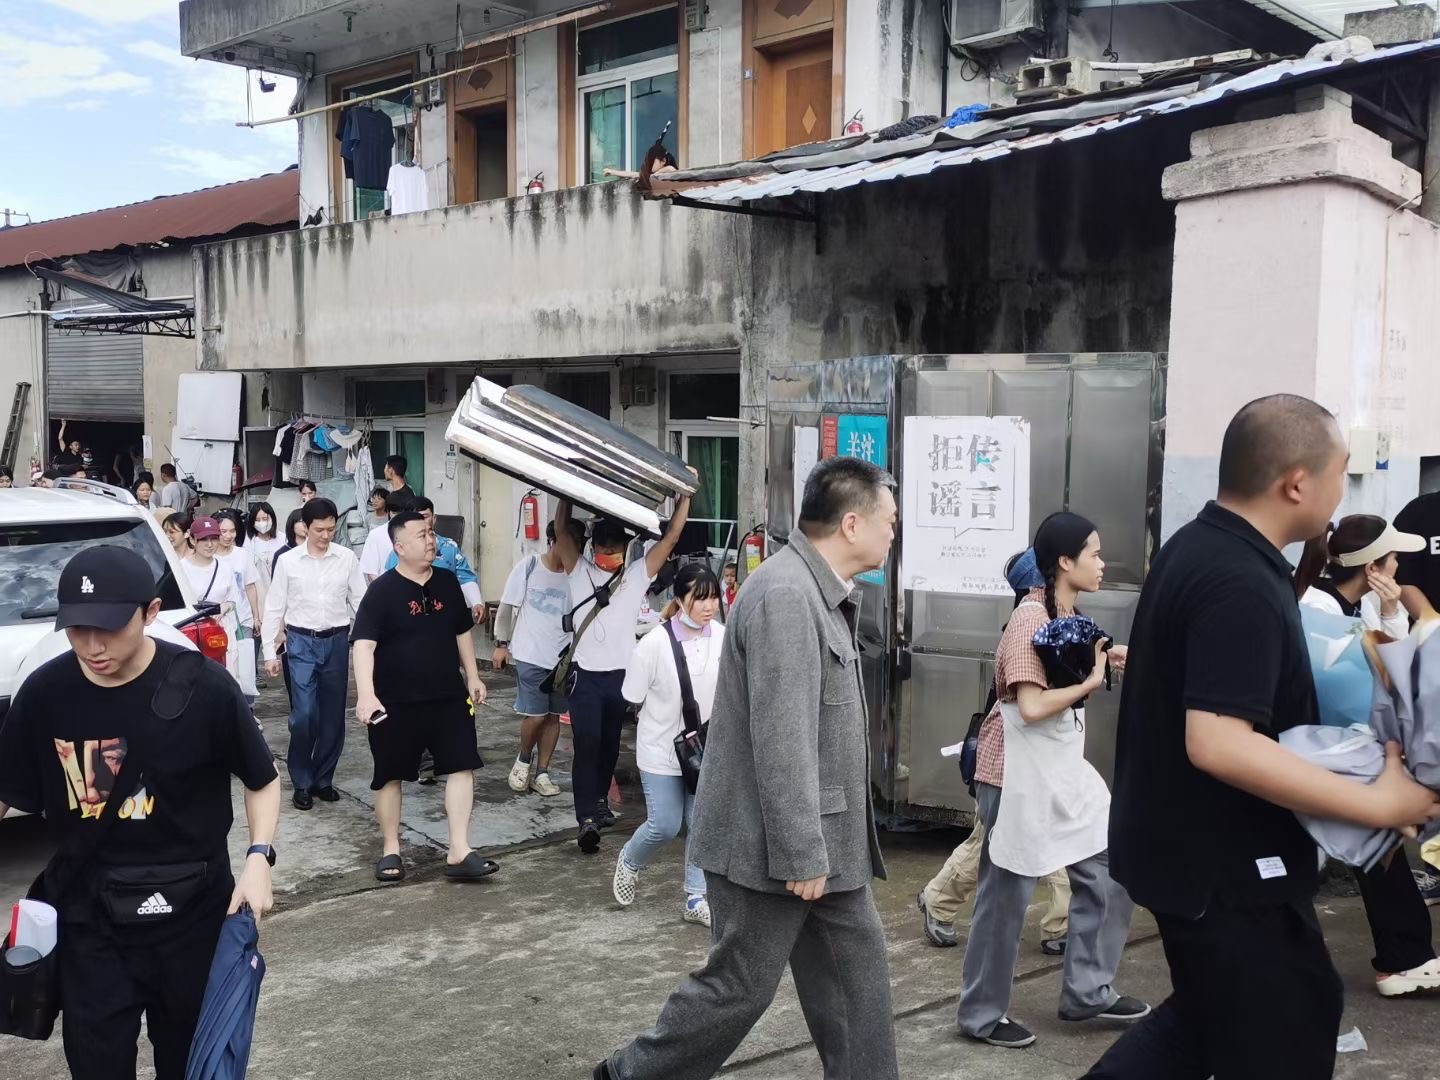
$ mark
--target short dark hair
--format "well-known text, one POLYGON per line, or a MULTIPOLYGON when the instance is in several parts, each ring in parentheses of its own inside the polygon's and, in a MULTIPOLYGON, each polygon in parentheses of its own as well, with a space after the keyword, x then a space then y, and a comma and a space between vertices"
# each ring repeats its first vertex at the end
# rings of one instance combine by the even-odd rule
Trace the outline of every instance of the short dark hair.
POLYGON ((880 490, 895 487, 895 480, 888 472, 871 463, 852 457, 831 457, 816 465, 805 482, 799 518, 799 528, 809 538, 827 537, 838 529, 845 514, 853 512, 867 516, 875 511, 880 490))
POLYGON ((1 477, 13 480, 14 475, 12 470, 9 466, 0 465, 0 477, 1 477))
POLYGON ((383 499, 387 498, 390 493, 390 488, 384 485, 376 485, 372 491, 370 496, 373 500, 377 495, 383 499))
POLYGON ((162 477, 176 477, 177 475, 175 467, 172 463, 162 463, 159 470, 162 477))
POLYGON ((303 521, 304 508, 295 508, 288 516, 285 525, 286 542, 292 547, 298 546, 298 539, 295 533, 295 527, 303 521))
POLYGON ((595 519, 592 523, 590 531, 590 538, 593 545, 601 547, 613 547, 627 545, 632 535, 622 522, 616 519, 600 517, 595 519))
POLYGON ((1219 492, 1248 499, 1260 495, 1286 473, 1300 467, 1313 474, 1322 470, 1338 447, 1335 418, 1328 410, 1308 398, 1291 394, 1276 394, 1251 401, 1240 409, 1231 420, 1223 437, 1219 465, 1219 492))
POLYGON ((135 475, 135 483, 145 482, 150 484, 153 490, 154 484, 154 474, 147 470, 142 470, 135 475))
POLYGON ((297 484, 297 490, 302 491, 308 488, 310 490, 318 493, 318 487, 312 480, 304 479, 297 484))
POLYGON ((302 508, 302 519, 308 528, 317 521, 328 519, 338 519, 338 511, 334 502, 327 498, 317 496, 304 504, 302 508))
POLYGON ((407 477, 408 461, 403 455, 391 455, 386 458, 385 465, 396 475, 402 478, 407 477))
MULTIPOLYGON (((586 537, 586 528, 584 522, 571 516, 567 524, 567 530, 578 548, 583 548, 586 537)), ((557 539, 554 520, 550 520, 546 525, 545 536, 548 543, 553 545, 557 539)))
POLYGON ((435 509, 433 501, 427 497, 420 496, 414 498, 414 510, 419 513, 429 511, 433 513, 435 509))
POLYGON ((416 499, 412 492, 405 490, 391 491, 386 498, 386 511, 393 516, 404 513, 413 512, 416 508, 416 499))
POLYGON ((410 510, 398 513, 391 519, 388 525, 388 534, 393 546, 399 533, 409 524, 415 522, 424 523, 425 519, 420 513, 410 510))

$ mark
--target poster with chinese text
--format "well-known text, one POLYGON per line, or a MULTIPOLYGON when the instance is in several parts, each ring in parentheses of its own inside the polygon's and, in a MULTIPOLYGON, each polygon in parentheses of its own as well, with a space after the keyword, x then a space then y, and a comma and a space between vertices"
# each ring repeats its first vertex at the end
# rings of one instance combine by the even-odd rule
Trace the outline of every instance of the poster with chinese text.
POLYGON ((1017 417, 953 417, 915 416, 905 420, 903 451, 902 531, 902 583, 908 589, 964 595, 1012 595, 1003 573, 1006 560, 1029 545, 1030 453, 1028 420, 1017 417))

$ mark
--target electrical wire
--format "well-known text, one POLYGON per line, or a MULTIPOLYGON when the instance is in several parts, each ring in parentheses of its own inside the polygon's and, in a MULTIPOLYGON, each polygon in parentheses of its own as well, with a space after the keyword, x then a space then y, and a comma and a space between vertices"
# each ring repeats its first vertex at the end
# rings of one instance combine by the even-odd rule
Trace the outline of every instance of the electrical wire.
POLYGON ((1109 28, 1107 45, 1101 56, 1106 60, 1115 64, 1121 59, 1114 47, 1114 37, 1115 17, 1118 0, 1111 0, 1109 18, 1109 28))

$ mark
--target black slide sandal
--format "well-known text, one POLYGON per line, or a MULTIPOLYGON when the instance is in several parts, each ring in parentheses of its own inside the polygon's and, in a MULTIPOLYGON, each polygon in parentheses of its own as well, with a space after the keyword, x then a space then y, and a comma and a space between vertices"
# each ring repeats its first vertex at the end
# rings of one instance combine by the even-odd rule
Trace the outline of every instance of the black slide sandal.
POLYGON ((375 868, 375 876, 378 881, 389 883, 403 880, 406 873, 402 858, 399 854, 388 854, 382 856, 377 862, 375 868))
POLYGON ((466 882, 479 881, 497 872, 499 868, 498 864, 492 860, 484 858, 472 850, 460 864, 447 865, 444 876, 453 881, 466 882))

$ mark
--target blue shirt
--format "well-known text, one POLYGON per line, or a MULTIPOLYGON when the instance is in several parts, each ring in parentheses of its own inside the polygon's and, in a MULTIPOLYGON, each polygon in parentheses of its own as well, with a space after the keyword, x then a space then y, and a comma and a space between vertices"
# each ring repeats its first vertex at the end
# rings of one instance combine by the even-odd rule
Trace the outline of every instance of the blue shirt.
MULTIPOLYGON (((455 574, 461 585, 479 581, 454 539, 436 534, 437 555, 432 565, 436 568, 448 570, 455 574)), ((398 556, 392 550, 383 568, 388 571, 398 564, 398 556)))

